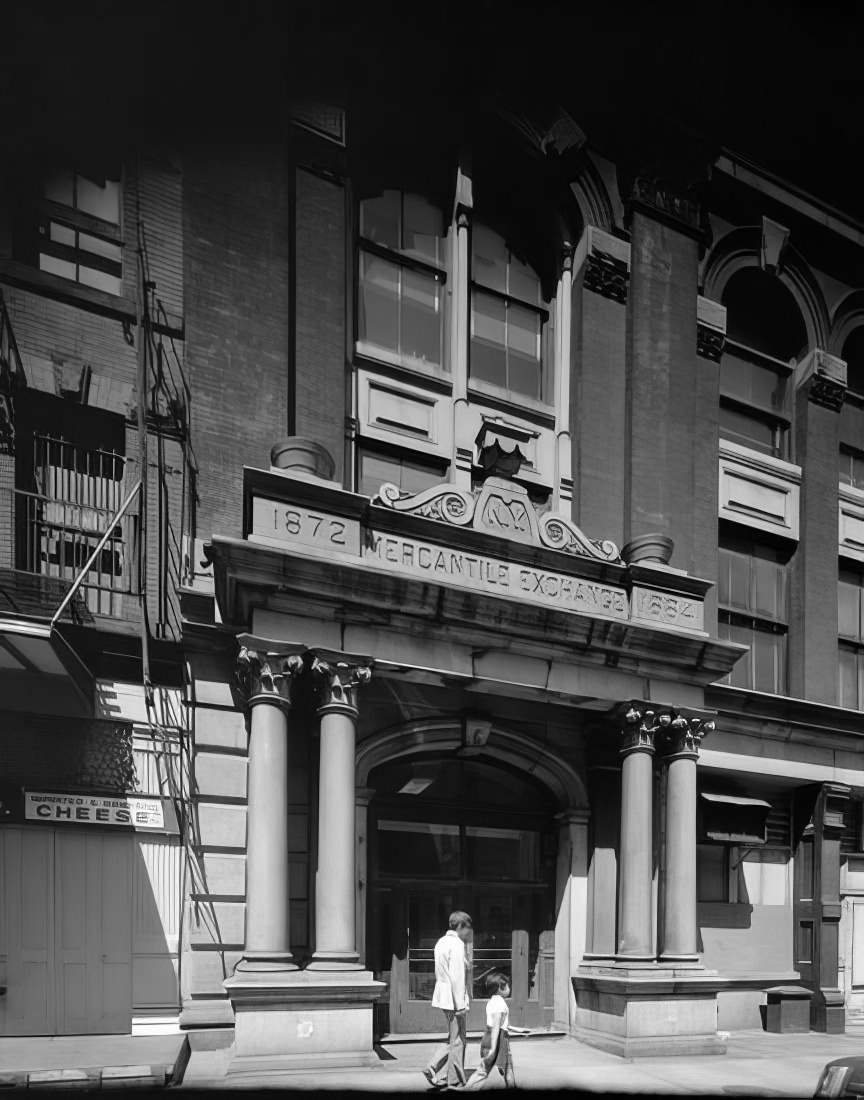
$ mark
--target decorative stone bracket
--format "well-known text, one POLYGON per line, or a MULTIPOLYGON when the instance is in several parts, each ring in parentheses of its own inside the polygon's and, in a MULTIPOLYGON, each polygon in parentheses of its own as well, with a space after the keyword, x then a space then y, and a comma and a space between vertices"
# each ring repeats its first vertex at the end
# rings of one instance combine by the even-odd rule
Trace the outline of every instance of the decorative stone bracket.
POLYGON ((514 540, 571 554, 619 564, 621 559, 617 546, 610 540, 591 540, 566 516, 549 512, 539 515, 525 488, 504 478, 488 477, 480 489, 472 493, 458 489, 451 484, 434 486, 417 494, 405 495, 393 484, 383 484, 373 502, 398 512, 437 520, 460 527, 471 528, 514 540))
POLYGON ((798 388, 809 387, 807 394, 811 402, 839 412, 843 405, 847 384, 847 366, 844 360, 816 348, 811 351, 800 364, 799 369, 798 388))

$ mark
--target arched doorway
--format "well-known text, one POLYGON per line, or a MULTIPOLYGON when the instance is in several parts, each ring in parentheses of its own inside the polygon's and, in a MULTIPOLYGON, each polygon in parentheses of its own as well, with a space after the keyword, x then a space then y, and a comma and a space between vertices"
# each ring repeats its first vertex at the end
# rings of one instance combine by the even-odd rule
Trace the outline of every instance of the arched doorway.
POLYGON ((359 771, 370 793, 368 839, 367 965, 389 985, 379 1025, 394 1034, 442 1030, 440 1013, 430 1005, 434 981, 434 944, 447 928, 447 916, 455 909, 466 909, 475 920, 472 953, 472 1003, 467 1026, 481 1029, 485 1021, 485 976, 492 970, 504 970, 512 981, 511 1020, 520 1026, 540 1026, 552 1022, 556 912, 557 811, 582 800, 582 787, 573 769, 517 735, 494 730, 486 747, 467 747, 455 722, 447 728, 430 723, 426 729, 381 735, 376 751, 360 749, 359 771))

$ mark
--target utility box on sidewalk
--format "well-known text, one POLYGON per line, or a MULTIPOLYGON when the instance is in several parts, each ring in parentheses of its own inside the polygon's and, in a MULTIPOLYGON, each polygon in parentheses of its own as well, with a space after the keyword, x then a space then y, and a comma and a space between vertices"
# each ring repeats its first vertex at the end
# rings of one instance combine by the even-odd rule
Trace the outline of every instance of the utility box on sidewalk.
POLYGON ((811 991, 799 986, 781 986, 770 988, 766 991, 767 995, 766 1030, 775 1033, 793 1033, 810 1032, 810 1009, 811 991))

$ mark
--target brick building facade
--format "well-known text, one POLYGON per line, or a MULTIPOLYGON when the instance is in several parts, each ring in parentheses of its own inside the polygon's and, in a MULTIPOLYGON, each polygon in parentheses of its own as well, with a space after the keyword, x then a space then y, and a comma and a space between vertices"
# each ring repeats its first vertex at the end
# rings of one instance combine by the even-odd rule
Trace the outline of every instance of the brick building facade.
POLYGON ((3 1035, 184 1028, 194 1056, 218 1046, 231 1073, 306 1063, 362 1064, 376 1034, 438 1030, 430 1002, 431 948, 454 907, 474 914, 472 1027, 481 1019, 489 970, 512 974, 514 1022, 560 1029, 618 1053, 723 1051, 723 1030, 760 1026, 766 988, 799 981, 812 991, 811 1027, 833 1033, 864 1005, 860 733, 864 686, 864 351, 859 218, 731 149, 735 135, 593 110, 554 72, 533 72, 531 95, 483 69, 463 96, 452 92, 467 46, 442 62, 439 98, 399 66, 403 92, 339 66, 338 39, 328 65, 308 64, 246 131, 241 109, 200 136, 178 124, 128 140, 70 139, 4 171, 0 231, 0 459, 2 750, 3 1035))

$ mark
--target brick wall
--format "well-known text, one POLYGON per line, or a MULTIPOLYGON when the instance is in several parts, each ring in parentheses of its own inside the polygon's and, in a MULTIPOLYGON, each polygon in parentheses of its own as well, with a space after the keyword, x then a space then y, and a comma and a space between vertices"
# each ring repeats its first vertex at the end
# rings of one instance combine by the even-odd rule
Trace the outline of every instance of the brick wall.
MULTIPOLYGON (((694 573, 694 529, 707 518, 693 512, 696 493, 704 501, 711 488, 697 485, 696 447, 703 445, 697 434, 696 368, 697 242, 679 231, 634 210, 631 231, 631 275, 628 302, 627 370, 628 436, 625 541, 653 531, 671 535, 675 544, 671 565, 694 573)), ((716 499, 708 523, 716 517, 716 499)))
POLYGON ((343 186, 298 167, 296 174, 296 235, 295 252, 296 274, 295 360, 296 366, 294 421, 296 434, 312 439, 326 447, 336 462, 336 480, 342 476, 345 435, 346 340, 345 199, 343 186))
POLYGON ((840 419, 837 412, 811 402, 807 395, 808 386, 795 393, 795 460, 802 468, 799 544, 790 564, 789 651, 789 695, 835 705, 838 701, 838 611, 837 498, 840 419))
POLYGON ((184 157, 184 300, 186 319, 187 373, 192 391, 192 427, 195 449, 201 471, 198 534, 207 538, 212 532, 240 536, 242 521, 242 465, 269 466, 269 448, 287 433, 289 270, 289 221, 285 163, 277 142, 270 145, 220 147, 216 142, 207 150, 190 150, 184 157))
POLYGON ((585 288, 582 274, 574 281, 573 296, 571 422, 574 490, 573 495, 574 519, 590 538, 612 539, 621 547, 624 528, 625 418, 625 353, 626 309, 624 305, 585 288))

